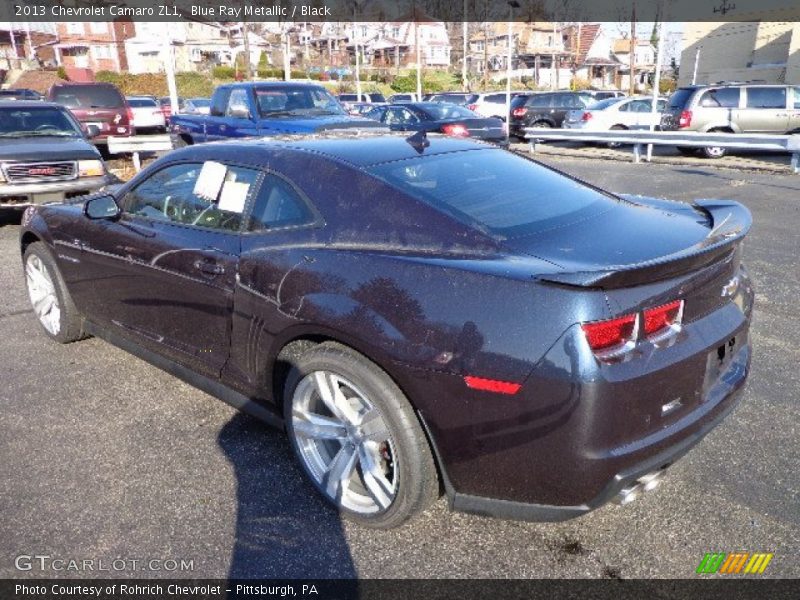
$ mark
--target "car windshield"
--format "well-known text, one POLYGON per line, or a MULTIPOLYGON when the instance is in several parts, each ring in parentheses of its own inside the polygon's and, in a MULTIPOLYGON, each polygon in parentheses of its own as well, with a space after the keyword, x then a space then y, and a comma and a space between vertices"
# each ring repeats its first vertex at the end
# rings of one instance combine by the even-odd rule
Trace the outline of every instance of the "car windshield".
POLYGON ((16 108, 12 106, 0 106, 0 137, 58 136, 75 137, 83 135, 80 129, 64 110, 54 107, 30 108, 16 108))
POLYGON ((60 86, 56 88, 53 93, 53 101, 57 102, 71 108, 119 108, 125 105, 124 100, 120 93, 113 87, 101 85, 86 85, 84 86, 60 86))
POLYGON ((566 177, 541 165, 512 153, 496 149, 483 149, 426 156, 378 164, 368 167, 368 171, 404 192, 469 225, 501 238, 508 238, 529 235, 549 228, 558 227, 605 212, 616 202, 611 197, 566 177))
POLYGON ((431 104, 423 107, 424 112, 428 114, 434 121, 454 119, 475 118, 477 114, 461 106, 454 104, 440 103, 442 104, 431 104))
POLYGON ((331 115, 343 115, 347 114, 340 103, 324 88, 311 87, 281 88, 256 87, 255 92, 259 112, 262 117, 289 115, 312 115, 316 114, 331 115))
POLYGON ((130 106, 135 108, 148 107, 157 107, 156 99, 144 98, 127 98, 127 101, 130 106))

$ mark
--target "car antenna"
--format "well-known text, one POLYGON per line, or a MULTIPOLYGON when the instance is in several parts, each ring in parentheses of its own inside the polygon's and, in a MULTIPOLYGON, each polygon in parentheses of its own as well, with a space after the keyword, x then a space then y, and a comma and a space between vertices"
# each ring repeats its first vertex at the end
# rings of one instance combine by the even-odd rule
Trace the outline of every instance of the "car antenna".
POLYGON ((430 146, 430 143, 424 130, 421 130, 406 138, 406 142, 407 142, 420 154, 422 154, 426 148, 430 146))

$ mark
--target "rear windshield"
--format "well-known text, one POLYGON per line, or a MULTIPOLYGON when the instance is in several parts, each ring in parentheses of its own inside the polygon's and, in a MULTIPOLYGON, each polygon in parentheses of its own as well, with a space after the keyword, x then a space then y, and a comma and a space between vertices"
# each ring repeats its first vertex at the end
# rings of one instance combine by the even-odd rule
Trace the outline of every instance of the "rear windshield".
POLYGON ((130 107, 155 107, 158 105, 154 99, 144 98, 128 98, 127 101, 130 107))
POLYGON ((669 98, 668 103, 668 108, 674 109, 683 108, 692 94, 694 90, 690 88, 680 88, 673 93, 669 98))
POLYGON ((591 110, 602 110, 614 105, 622 101, 618 98, 607 98, 594 103, 589 105, 588 108, 591 110))
POLYGON ((434 120, 462 119, 467 118, 476 118, 475 113, 459 105, 447 103, 436 104, 432 103, 424 106, 422 109, 426 113, 434 120))
POLYGON ((354 101, 358 98, 356 94, 342 94, 340 95, 339 96, 339 100, 347 102, 354 101))
POLYGON ((84 86, 60 86, 54 89, 53 96, 54 101, 72 108, 119 108, 124 106, 125 102, 120 92, 114 87, 103 85, 88 85, 84 86))
POLYGON ((441 102, 447 102, 459 104, 465 104, 474 103, 478 98, 478 94, 441 94, 435 96, 436 101, 441 102))
POLYGON ((482 149, 419 157, 374 165, 367 170, 400 190, 469 225, 501 238, 519 237, 593 216, 612 207, 614 200, 610 197, 513 153, 497 149, 482 149))
POLYGON ((385 98, 382 94, 378 93, 370 93, 368 95, 372 102, 382 103, 387 102, 385 98))

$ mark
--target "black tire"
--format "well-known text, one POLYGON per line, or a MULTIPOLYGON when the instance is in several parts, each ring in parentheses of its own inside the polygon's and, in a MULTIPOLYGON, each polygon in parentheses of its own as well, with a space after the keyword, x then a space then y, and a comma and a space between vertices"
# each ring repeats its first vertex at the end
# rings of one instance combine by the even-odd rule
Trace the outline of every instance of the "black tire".
POLYGON ((693 156, 697 154, 698 149, 694 147, 678 146, 677 149, 682 155, 687 156, 693 156))
MULTIPOLYGON (((623 143, 617 142, 609 142, 608 144, 607 142, 607 147, 613 149, 623 146, 623 143)), ((622 125, 615 125, 610 128, 610 130, 627 130, 628 128, 622 125)))
MULTIPOLYGON (((362 355, 347 347, 333 342, 326 342, 299 353, 291 351, 281 353, 278 363, 289 364, 289 369, 283 389, 284 416, 289 440, 298 461, 316 489, 347 518, 369 527, 384 529, 396 527, 425 510, 439 496, 439 485, 436 468, 428 441, 410 404, 402 392, 382 369, 362 355), (294 416, 297 412, 303 388, 297 389, 307 376, 316 372, 328 372, 352 382, 369 400, 373 407, 378 409, 388 432, 393 454, 390 464, 396 487, 391 503, 385 508, 370 514, 350 510, 328 494, 307 463, 300 448, 298 439, 308 439, 295 432, 294 416)), ((355 468, 354 477, 363 479, 363 470, 355 468)), ((346 442, 334 441, 343 448, 346 442)))
POLYGON ((88 337, 83 330, 83 319, 72 301, 61 274, 55 261, 43 242, 34 242, 26 247, 23 257, 25 272, 26 287, 33 306, 32 278, 28 273, 35 263, 43 266, 50 278, 57 301, 59 315, 52 322, 56 324, 50 330, 34 308, 34 313, 44 332, 56 342, 64 344, 73 342, 88 337))
POLYGON ((548 121, 542 120, 540 120, 533 123, 532 123, 531 127, 535 128, 550 129, 552 128, 552 126, 548 121))

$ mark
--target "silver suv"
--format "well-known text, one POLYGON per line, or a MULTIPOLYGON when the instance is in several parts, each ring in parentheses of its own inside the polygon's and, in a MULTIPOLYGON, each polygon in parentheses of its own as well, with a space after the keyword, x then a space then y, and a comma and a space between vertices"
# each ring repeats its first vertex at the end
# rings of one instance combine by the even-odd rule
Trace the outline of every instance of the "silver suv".
MULTIPOLYGON (((662 116, 661 125, 662 130, 674 130, 708 132, 716 131, 734 133, 764 133, 775 134, 800 133, 800 86, 748 83, 742 84, 708 85, 681 87, 670 96, 667 108, 662 116)), ((709 158, 718 158, 725 155, 726 149, 718 147, 701 148, 702 153, 709 158)), ((688 154, 696 151, 692 148, 679 148, 683 152, 688 154)))

